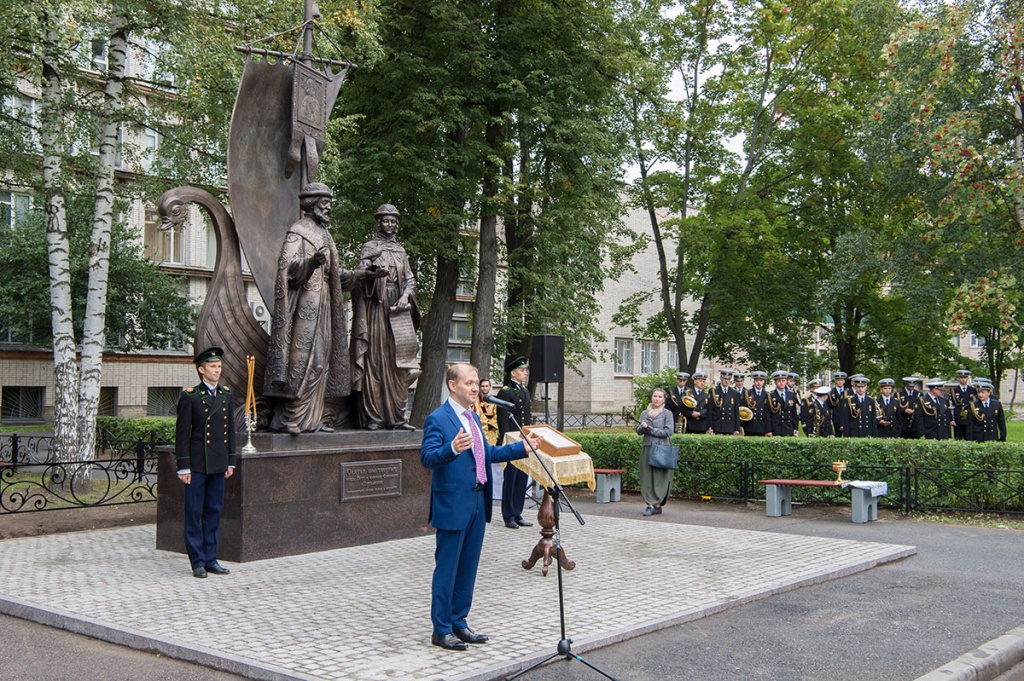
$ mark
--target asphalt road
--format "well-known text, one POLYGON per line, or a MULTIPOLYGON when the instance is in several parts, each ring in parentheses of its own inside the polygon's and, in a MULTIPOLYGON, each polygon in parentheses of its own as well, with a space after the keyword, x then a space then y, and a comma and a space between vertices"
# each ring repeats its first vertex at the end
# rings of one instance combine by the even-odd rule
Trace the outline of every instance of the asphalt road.
MULTIPOLYGON (((584 659, 618 679, 773 680, 913 679, 1012 629, 1024 620, 1024 592, 1019 585, 1024 556, 1024 533, 1014 530, 950 525, 918 521, 887 513, 877 522, 857 526, 849 521, 849 508, 823 509, 796 508, 789 518, 765 518, 763 505, 672 502, 652 522, 674 522, 913 545, 918 547, 918 555, 842 579, 774 596, 702 619, 583 654, 584 659)), ((221 681, 238 677, 0 615, 0 678, 6 681, 158 679, 221 681)), ((579 661, 559 659, 520 678, 531 680, 567 681, 602 678, 579 661)), ((580 513, 639 518, 644 506, 632 496, 617 504, 594 504, 592 495, 575 500, 580 513)), ((556 583, 553 579, 551 606, 531 604, 530 617, 558 617, 556 583)), ((564 514, 562 538, 568 548, 573 540, 572 516, 564 514)), ((629 589, 629 575, 623 575, 622 583, 608 587, 629 589)), ((566 599, 585 598, 587 594, 567 592, 566 599)))

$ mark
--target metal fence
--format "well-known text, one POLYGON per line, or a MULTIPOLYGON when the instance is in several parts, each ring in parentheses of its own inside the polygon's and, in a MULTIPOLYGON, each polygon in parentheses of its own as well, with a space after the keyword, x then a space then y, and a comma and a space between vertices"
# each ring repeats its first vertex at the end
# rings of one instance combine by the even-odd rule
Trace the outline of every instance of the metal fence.
POLYGON ((154 437, 147 440, 118 438, 102 430, 98 435, 94 459, 65 461, 58 460, 54 451, 52 436, 23 436, 16 434, 0 434, 0 514, 41 511, 123 504, 151 502, 156 500, 157 466, 156 447, 167 443, 154 437))
MULTIPOLYGON (((889 494, 879 500, 879 505, 906 512, 954 512, 1024 514, 1024 470, 921 467, 911 466, 849 465, 844 475, 847 480, 857 479, 888 482, 889 494)), ((758 480, 775 478, 792 479, 829 479, 835 475, 830 464, 782 464, 774 462, 742 462, 695 460, 681 460, 678 465, 674 488, 688 496, 739 501, 764 499, 764 487, 758 480)), ((847 492, 841 488, 794 487, 793 501, 814 504, 848 503, 847 492)))

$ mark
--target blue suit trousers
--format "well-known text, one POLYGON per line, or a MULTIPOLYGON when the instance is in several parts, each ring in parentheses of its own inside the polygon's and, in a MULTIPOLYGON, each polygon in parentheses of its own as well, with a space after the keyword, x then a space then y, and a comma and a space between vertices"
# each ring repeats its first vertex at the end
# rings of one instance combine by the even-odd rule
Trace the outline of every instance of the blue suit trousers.
POLYGON ((471 607, 478 565, 480 558, 486 522, 486 504, 491 502, 481 490, 476 495, 476 503, 468 524, 463 530, 436 530, 435 568, 432 583, 431 617, 434 633, 440 635, 450 634, 453 630, 467 627, 466 619, 471 607))

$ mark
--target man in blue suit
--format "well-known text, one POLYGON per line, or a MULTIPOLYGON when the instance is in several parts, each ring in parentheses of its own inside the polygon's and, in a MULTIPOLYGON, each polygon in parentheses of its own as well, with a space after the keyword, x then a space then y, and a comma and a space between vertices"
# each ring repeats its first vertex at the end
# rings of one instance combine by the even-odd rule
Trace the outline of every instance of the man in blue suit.
MULTIPOLYGON (((491 463, 526 458, 526 444, 519 442, 500 447, 490 445, 484 437, 479 418, 472 410, 478 395, 478 371, 471 364, 454 364, 447 371, 446 382, 451 397, 426 418, 421 449, 421 464, 432 471, 429 521, 436 530, 435 567, 432 583, 431 617, 433 626, 431 644, 450 650, 467 650, 467 643, 485 643, 489 637, 471 630, 466 620, 471 604, 486 522, 490 522, 492 509, 491 463)), ((529 438, 535 449, 540 447, 540 438, 529 438)))

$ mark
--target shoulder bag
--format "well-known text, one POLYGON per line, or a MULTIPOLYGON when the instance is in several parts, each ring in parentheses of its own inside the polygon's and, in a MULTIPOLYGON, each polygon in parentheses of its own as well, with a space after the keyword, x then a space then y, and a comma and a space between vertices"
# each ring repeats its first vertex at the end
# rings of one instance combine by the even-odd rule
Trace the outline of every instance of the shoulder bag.
POLYGON ((648 456, 648 463, 652 468, 671 469, 675 469, 678 463, 679 447, 665 444, 652 444, 649 449, 648 456))

